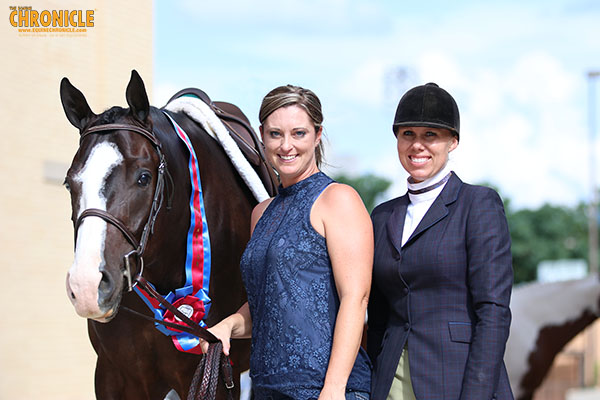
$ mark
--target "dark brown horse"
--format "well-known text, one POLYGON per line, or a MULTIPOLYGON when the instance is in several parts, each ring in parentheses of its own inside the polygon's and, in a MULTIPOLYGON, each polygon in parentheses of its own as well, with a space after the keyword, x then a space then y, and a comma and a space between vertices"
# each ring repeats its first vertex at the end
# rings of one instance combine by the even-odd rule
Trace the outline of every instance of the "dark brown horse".
MULTIPOLYGON (((78 314, 88 320, 89 337, 98 357, 95 374, 96 397, 103 399, 163 399, 174 391, 182 398, 186 397, 200 356, 178 351, 169 337, 157 330, 152 323, 122 309, 126 308, 152 316, 147 306, 134 291, 129 291, 128 277, 140 273, 163 295, 183 286, 185 281, 186 239, 190 225, 190 173, 188 167, 189 151, 175 133, 173 126, 163 110, 150 106, 143 83, 137 72, 133 71, 125 94, 129 109, 113 107, 98 115, 92 112, 83 94, 65 78, 61 82, 60 95, 67 118, 80 132, 80 146, 64 181, 71 194, 72 218, 75 229, 75 258, 67 277, 67 292, 78 314), (137 246, 144 254, 127 257, 137 246)), ((209 293, 212 303, 205 321, 209 327, 236 310, 247 300, 239 270, 240 256, 249 238, 250 214, 256 201, 217 142, 207 134, 201 126, 182 113, 170 113, 171 117, 186 131, 195 150, 201 177, 206 222, 209 230, 212 263, 209 293)), ((248 368, 249 340, 233 341, 231 356, 234 368, 236 398, 239 393, 239 373, 248 368)))

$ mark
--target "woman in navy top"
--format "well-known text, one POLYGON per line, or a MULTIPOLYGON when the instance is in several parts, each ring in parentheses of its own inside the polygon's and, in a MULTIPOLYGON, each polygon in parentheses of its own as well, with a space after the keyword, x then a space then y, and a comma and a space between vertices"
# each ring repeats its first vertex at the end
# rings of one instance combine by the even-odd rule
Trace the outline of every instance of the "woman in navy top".
POLYGON ((373 233, 369 216, 358 194, 349 186, 336 183, 319 170, 322 153, 322 114, 320 101, 312 91, 295 86, 288 85, 274 89, 264 98, 259 115, 261 135, 269 162, 278 173, 281 184, 278 195, 257 205, 252 214, 252 236, 242 257, 241 269, 249 301, 236 312, 209 330, 223 341, 224 353, 229 353, 229 338, 252 338, 250 371, 255 399, 369 399, 371 369, 368 357, 360 345, 370 286, 373 255, 373 233))

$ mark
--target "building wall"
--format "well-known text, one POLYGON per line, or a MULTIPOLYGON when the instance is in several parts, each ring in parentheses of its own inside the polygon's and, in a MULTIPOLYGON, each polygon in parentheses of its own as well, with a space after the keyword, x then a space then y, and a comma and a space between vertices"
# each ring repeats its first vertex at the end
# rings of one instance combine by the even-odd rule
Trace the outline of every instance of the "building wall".
POLYGON ((126 106, 125 90, 132 69, 136 69, 144 80, 150 96, 152 85, 152 1, 132 0, 126 2, 61 0, 45 1, 10 2, 8 6, 30 6, 35 10, 93 10, 95 26, 86 28, 86 33, 21 33, 9 23, 10 8, 5 6, 0 25, 2 56, 0 75, 2 79, 0 118, 4 126, 1 132, 0 159, 0 258, 2 312, 0 318, 0 399, 94 399, 93 380, 95 355, 87 337, 86 321, 76 315, 66 295, 65 280, 73 256, 73 231, 70 219, 70 203, 68 193, 62 186, 64 175, 78 144, 77 130, 67 122, 60 102, 59 91, 60 80, 65 76, 84 93, 92 109, 98 113, 113 105, 126 106))

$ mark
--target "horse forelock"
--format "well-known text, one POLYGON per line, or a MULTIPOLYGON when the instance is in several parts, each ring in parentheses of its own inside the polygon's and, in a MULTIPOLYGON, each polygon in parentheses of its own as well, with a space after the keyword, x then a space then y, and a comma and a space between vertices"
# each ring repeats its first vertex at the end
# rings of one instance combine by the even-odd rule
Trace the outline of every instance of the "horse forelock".
POLYGON ((119 120, 127 115, 128 109, 123 108, 118 106, 113 106, 102 113, 98 117, 97 121, 94 122, 94 125, 101 125, 113 123, 119 120))
POLYGON ((129 108, 125 108, 118 106, 113 106, 97 116, 91 120, 88 127, 104 125, 115 123, 120 123, 140 126, 144 127, 141 123, 131 116, 129 108))

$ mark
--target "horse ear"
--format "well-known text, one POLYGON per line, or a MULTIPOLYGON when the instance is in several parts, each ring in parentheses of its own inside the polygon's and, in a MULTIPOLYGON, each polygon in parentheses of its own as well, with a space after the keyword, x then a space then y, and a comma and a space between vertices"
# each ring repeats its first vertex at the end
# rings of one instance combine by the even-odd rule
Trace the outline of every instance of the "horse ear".
POLYGON ((139 121, 143 123, 148 118, 150 106, 144 84, 140 76, 136 70, 132 70, 131 77, 126 90, 126 96, 127 102, 130 108, 130 113, 139 121))
POLYGON ((61 81, 60 88, 61 101, 66 115, 70 123, 81 131, 86 125, 90 118, 95 115, 90 108, 82 92, 73 86, 65 76, 61 81))

